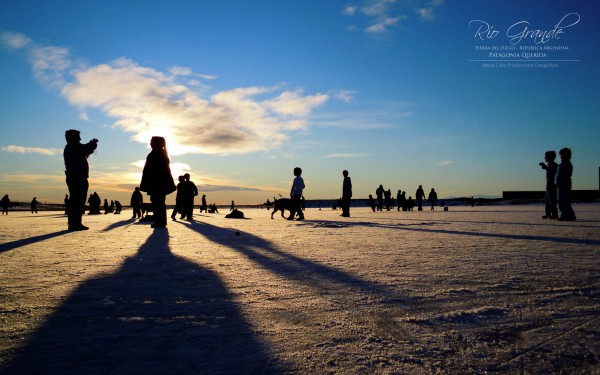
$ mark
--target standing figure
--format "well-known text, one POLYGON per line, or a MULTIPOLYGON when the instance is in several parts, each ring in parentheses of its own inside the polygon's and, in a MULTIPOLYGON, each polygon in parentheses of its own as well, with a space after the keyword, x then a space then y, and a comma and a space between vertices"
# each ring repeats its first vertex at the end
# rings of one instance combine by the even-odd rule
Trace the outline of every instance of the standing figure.
POLYGON ((291 189, 290 194, 292 202, 291 205, 290 215, 287 220, 293 220, 297 213, 298 215, 298 220, 304 220, 304 215, 302 209, 301 203, 301 199, 305 186, 302 176, 301 178, 302 171, 300 167, 295 167, 293 171, 295 177, 291 189))
POLYGON ((434 189, 435 188, 432 188, 428 196, 428 201, 429 201, 431 205, 431 209, 429 210, 434 211, 435 209, 435 203, 436 203, 438 198, 437 194, 434 189))
POLYGON ((342 173, 344 177, 343 180, 342 198, 341 201, 342 212, 341 217, 350 217, 350 206, 352 194, 352 185, 351 180, 348 174, 349 174, 347 170, 344 170, 342 173))
POLYGON ((104 214, 108 214, 109 212, 109 207, 110 207, 108 202, 106 198, 104 201, 104 214))
POLYGON ((555 181, 558 165, 555 161, 556 157, 556 152, 552 150, 545 152, 544 160, 547 164, 542 162, 538 164, 546 171, 546 180, 545 203, 545 215, 541 217, 547 219, 558 219, 557 202, 557 189, 555 181))
POLYGON ((34 213, 38 214, 37 207, 38 202, 35 196, 31 202, 31 211, 32 215, 34 213))
POLYGON ((70 197, 68 210, 68 230, 76 231, 90 229, 81 223, 88 189, 89 166, 86 159, 97 149, 98 139, 93 139, 86 144, 81 144, 80 131, 71 129, 65 132, 65 137, 67 142, 63 154, 65 165, 66 182, 69 190, 70 197))
POLYGON ((201 203, 200 212, 201 214, 204 210, 205 213, 208 213, 208 208, 206 199, 206 195, 203 195, 201 199, 201 203))
POLYGON ((371 208, 374 213, 376 210, 376 204, 375 200, 372 195, 373 194, 370 194, 368 200, 369 205, 371 208))
POLYGON ((143 196, 141 192, 139 187, 136 187, 134 192, 132 194, 130 202, 131 208, 132 206, 133 214, 132 219, 141 218, 142 214, 141 213, 141 209, 143 201, 143 196))
POLYGON ((402 207, 402 191, 398 189, 396 197, 397 205, 397 211, 400 211, 402 207))
POLYGON ((231 202, 230 208, 230 212, 234 210, 235 208, 235 203, 233 199, 231 202))
POLYGON ((386 190, 388 191, 384 191, 384 196, 386 208, 387 211, 390 211, 392 207, 392 196, 391 189, 386 190))
POLYGON ((184 185, 185 181, 185 177, 182 175, 178 177, 178 181, 179 181, 176 187, 176 196, 175 205, 172 212, 171 216, 172 220, 176 220, 176 216, 179 212, 181 214, 181 218, 183 218, 182 202, 185 188, 184 185))
POLYGON ((573 167, 570 160, 572 154, 570 148, 562 148, 559 152, 561 159, 561 163, 558 168, 556 176, 556 183, 558 195, 558 205, 560 212, 559 221, 575 221, 576 217, 571 205, 570 197, 572 184, 571 178, 572 176, 573 167))
POLYGON ((8 215, 8 209, 11 204, 10 201, 9 196, 7 193, 2 199, 2 213, 8 215))
POLYGON ((196 186, 190 179, 190 175, 191 174, 187 173, 183 175, 185 180, 184 185, 184 194, 182 198, 182 218, 188 220, 192 220, 193 216, 194 197, 198 195, 198 190, 196 186))
POLYGON ((166 142, 163 137, 155 136, 151 139, 150 145, 153 150, 148 154, 144 168, 140 185, 140 190, 146 192, 150 197, 153 208, 155 222, 152 224, 152 228, 164 228, 167 226, 166 203, 166 196, 176 190, 175 184, 170 169, 168 153, 166 147, 166 142))
POLYGON ((383 199, 384 191, 385 191, 382 185, 381 185, 377 188, 376 192, 377 202, 377 211, 382 211, 383 205, 383 199))
POLYGON ((425 198, 424 190, 420 184, 416 192, 416 198, 418 209, 418 211, 422 211, 422 203, 425 198))
POLYGON ((68 215, 69 198, 68 194, 66 194, 64 200, 65 211, 65 215, 68 215))

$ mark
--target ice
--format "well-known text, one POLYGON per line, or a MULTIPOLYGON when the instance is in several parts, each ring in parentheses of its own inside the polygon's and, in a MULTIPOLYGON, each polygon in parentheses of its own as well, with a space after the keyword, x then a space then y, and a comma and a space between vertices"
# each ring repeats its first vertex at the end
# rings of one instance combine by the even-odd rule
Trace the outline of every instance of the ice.
POLYGON ((13 212, 0 218, 0 373, 184 373, 481 373, 485 372, 534 373, 599 373, 600 367, 600 204, 575 204, 578 222, 544 221, 542 205, 452 206, 449 211, 373 212, 365 208, 351 208, 351 218, 340 218, 340 211, 307 209, 305 221, 288 221, 263 209, 242 209, 247 219, 225 219, 223 214, 196 214, 194 222, 169 222, 167 229, 151 229, 149 223, 129 219, 131 213, 83 216, 89 231, 67 232, 67 217, 57 212, 13 212))

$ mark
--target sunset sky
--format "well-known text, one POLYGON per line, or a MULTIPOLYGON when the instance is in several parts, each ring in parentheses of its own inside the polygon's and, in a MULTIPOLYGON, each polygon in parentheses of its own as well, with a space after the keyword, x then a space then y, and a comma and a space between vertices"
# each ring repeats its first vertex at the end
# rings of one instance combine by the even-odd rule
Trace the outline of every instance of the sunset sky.
POLYGON ((399 188, 413 195, 419 184, 429 191, 433 186, 440 196, 500 196, 503 190, 544 190, 545 174, 538 165, 547 149, 573 148, 573 189, 598 189, 600 158, 600 7, 593 1, 515 1, 493 2, 458 0, 255 1, 227 0, 193 1, 56 1, 4 1, 0 13, 0 195, 9 194, 12 200, 60 202, 67 192, 62 155, 65 129, 80 129, 83 141, 99 138, 98 151, 90 157, 90 192, 128 204, 131 191, 138 186, 151 135, 166 136, 174 178, 187 171, 211 203, 258 203, 277 195, 288 196, 295 166, 303 167, 307 199, 327 199, 341 196, 342 169, 350 170, 355 198, 365 198, 381 184, 395 193, 399 188))

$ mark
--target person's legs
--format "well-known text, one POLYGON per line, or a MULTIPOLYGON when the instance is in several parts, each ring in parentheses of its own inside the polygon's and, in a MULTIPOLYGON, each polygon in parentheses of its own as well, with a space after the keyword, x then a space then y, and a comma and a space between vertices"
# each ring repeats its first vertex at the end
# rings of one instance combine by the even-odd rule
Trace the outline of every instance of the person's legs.
POLYGON ((82 224, 82 217, 88 189, 88 183, 87 178, 67 178, 67 184, 71 198, 70 198, 68 210, 68 228, 73 230, 85 228, 82 224))
POLYGON ((155 222, 154 221, 153 227, 158 228, 162 227, 166 227, 167 223, 166 205, 165 202, 166 196, 163 194, 154 194, 149 197, 153 206, 153 210, 155 222))

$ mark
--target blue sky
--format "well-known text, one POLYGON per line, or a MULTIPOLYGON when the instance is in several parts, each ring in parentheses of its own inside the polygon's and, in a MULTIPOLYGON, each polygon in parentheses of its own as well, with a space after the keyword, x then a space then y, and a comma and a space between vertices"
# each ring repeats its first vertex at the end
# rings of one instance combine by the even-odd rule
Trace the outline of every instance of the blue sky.
POLYGON ((355 199, 369 196, 379 184, 392 191, 434 187, 440 196, 500 196, 503 190, 542 190, 545 176, 538 165, 547 149, 573 148, 574 189, 598 189, 600 96, 599 92, 600 8, 589 1, 511 1, 503 2, 422 0, 292 1, 33 1, 7 2, 0 10, 0 193, 19 200, 61 201, 66 191, 62 153, 65 129, 80 129, 83 140, 99 138, 97 154, 90 156, 90 188, 103 198, 126 201, 139 180, 151 135, 166 135, 174 176, 187 172, 212 202, 258 203, 279 194, 288 196, 294 166, 303 167, 307 199, 337 198, 341 195, 342 169, 348 169, 353 181, 355 199), (530 46, 564 48, 550 51, 519 50, 530 46), (511 57, 505 53, 545 53, 537 57, 511 57), (509 37, 528 32, 517 44, 509 37), (476 34, 484 21, 490 32, 476 34), (511 46, 517 50, 499 50, 511 46))

